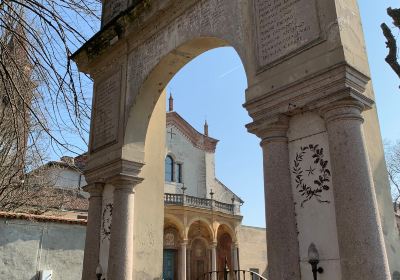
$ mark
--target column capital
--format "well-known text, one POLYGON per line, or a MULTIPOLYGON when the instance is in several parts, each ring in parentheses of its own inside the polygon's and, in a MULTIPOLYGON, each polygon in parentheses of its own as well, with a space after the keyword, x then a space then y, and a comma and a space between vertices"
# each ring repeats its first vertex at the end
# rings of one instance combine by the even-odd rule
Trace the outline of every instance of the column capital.
POLYGON ((327 124, 334 121, 345 120, 357 120, 361 122, 365 121, 361 113, 366 109, 371 108, 366 104, 356 99, 345 99, 333 102, 319 109, 321 115, 325 120, 327 124))
POLYGON ((210 246, 212 249, 217 247, 217 243, 218 245, 217 241, 212 241, 210 245, 210 246))
POLYGON ((84 191, 89 193, 90 195, 90 197, 102 197, 103 193, 103 191, 105 183, 101 182, 92 182, 94 183, 89 183, 89 184, 83 187, 83 189, 84 191))
POLYGON ((287 133, 289 126, 289 122, 290 118, 287 115, 281 114, 273 118, 266 120, 254 122, 246 126, 249 132, 255 134, 262 139, 261 146, 266 143, 275 142, 280 142, 282 141, 287 142, 287 133))
POLYGON ((189 240, 185 239, 181 241, 180 245, 183 247, 188 245, 188 241, 189 240))
POLYGON ((143 178, 138 177, 129 175, 119 174, 107 180, 107 183, 113 184, 115 191, 119 191, 132 192, 135 186, 143 181, 143 178))

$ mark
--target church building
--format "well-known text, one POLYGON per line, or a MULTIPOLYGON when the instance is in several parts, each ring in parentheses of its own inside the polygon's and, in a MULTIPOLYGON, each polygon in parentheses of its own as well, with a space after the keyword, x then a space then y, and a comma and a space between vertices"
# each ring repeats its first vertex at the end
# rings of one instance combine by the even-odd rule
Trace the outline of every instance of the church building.
MULTIPOLYGON (((215 156, 218 140, 209 136, 206 122, 203 133, 199 132, 174 110, 172 97, 169 97, 169 111, 166 114, 166 131, 164 200, 163 273, 159 278, 166 280, 191 280, 202 279, 203 275, 211 271, 223 271, 226 264, 230 271, 237 270, 250 270, 266 276, 267 269, 266 229, 242 225, 241 207, 244 201, 215 177, 215 156)), ((43 166, 41 173, 45 172, 49 182, 53 182, 50 201, 44 197, 39 201, 32 201, 32 206, 42 205, 40 215, 29 211, 29 207, 24 209, 24 213, 12 213, 0 212, 0 257, 5 266, 0 265, 0 279, 8 279, 29 280, 51 275, 56 279, 67 280, 75 280, 81 277, 88 205, 88 195, 81 190, 86 183, 83 173, 87 159, 85 154, 74 158, 62 157, 60 161, 53 161, 43 166), (20 268, 23 259, 23 269, 20 268), (35 256, 44 256, 39 259, 35 256)), ((110 236, 113 204, 107 202, 107 196, 103 205, 101 235, 101 250, 107 250, 110 236)), ((107 261, 100 259, 99 263, 103 270, 102 280, 106 280, 107 261)), ((218 279, 224 276, 219 273, 218 279)))
POLYGON ((215 176, 215 152, 218 141, 208 135, 208 126, 205 122, 203 134, 197 131, 177 113, 173 109, 173 100, 171 95, 169 101, 169 111, 166 116, 166 130, 165 187, 164 254, 163 271, 163 279, 185 279, 185 274, 188 279, 196 279, 209 271, 223 271, 225 264, 225 259, 230 270, 239 270, 239 256, 238 233, 242 218, 240 214, 240 207, 244 202, 215 176))

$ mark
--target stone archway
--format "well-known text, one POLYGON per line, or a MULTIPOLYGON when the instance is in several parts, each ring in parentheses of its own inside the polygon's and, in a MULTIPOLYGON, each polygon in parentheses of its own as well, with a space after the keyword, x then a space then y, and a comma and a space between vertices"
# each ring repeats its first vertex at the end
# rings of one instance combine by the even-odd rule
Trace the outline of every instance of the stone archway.
MULTIPOLYGON (((232 249, 233 247, 232 237, 228 233, 223 231, 219 229, 217 235, 217 270, 220 271, 224 271, 225 265, 227 265, 229 271, 233 271, 232 249)), ((223 280, 223 274, 219 274, 219 280, 221 279, 223 280)))
POLYGON ((317 245, 326 278, 362 280, 390 279, 390 271, 399 270, 400 263, 396 254, 400 249, 398 233, 395 229, 393 215, 388 207, 390 200, 380 137, 375 132, 379 129, 373 98, 356 1, 315 0, 277 1, 247 0, 180 0, 148 1, 104 0, 102 30, 73 55, 81 71, 88 73, 94 80, 94 98, 89 151, 89 162, 86 176, 91 196, 85 253, 83 279, 96 280, 95 271, 100 257, 108 259, 107 280, 153 279, 161 276, 163 206, 162 202, 163 162, 163 143, 165 104, 162 92, 171 77, 190 60, 210 49, 230 44, 241 58, 247 75, 248 86, 245 107, 254 121, 246 127, 260 138, 264 159, 269 279, 299 279, 309 274, 308 249, 312 242, 317 245), (103 191, 112 192, 113 210, 109 252, 99 250, 103 191))

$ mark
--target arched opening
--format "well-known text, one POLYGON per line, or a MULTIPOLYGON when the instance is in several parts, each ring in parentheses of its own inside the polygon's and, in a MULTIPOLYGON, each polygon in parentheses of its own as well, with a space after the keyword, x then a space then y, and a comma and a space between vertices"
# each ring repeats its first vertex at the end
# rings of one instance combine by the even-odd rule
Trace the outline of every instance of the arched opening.
POLYGON ((179 233, 178 227, 171 218, 165 218, 164 224, 163 239, 163 279, 167 280, 171 280, 178 279, 179 275, 179 263, 180 259, 179 254, 179 248, 182 241, 182 237, 179 233))
MULTIPOLYGON (((233 249, 232 242, 233 244, 233 239, 229 232, 229 230, 226 225, 222 225, 218 228, 217 235, 217 265, 218 271, 224 271, 225 266, 227 266, 228 270, 231 271, 233 270, 233 249)), ((220 273, 218 280, 223 279, 224 275, 220 273)))
POLYGON ((211 270, 211 253, 209 245, 213 241, 211 229, 209 225, 205 221, 201 220, 197 220, 192 223, 189 228, 188 235, 188 240, 190 241, 188 271, 188 279, 202 279, 204 274, 211 270))
MULTIPOLYGON (((179 195, 183 194, 191 197, 190 202, 196 201, 196 207, 207 208, 209 212, 204 212, 200 215, 208 216, 212 210, 211 200, 215 200, 217 206, 233 216, 232 206, 236 203, 234 207, 239 205, 237 196, 227 192, 226 187, 217 178, 214 170, 215 160, 212 149, 203 143, 212 138, 207 131, 200 129, 198 125, 194 125, 203 140, 196 142, 189 137, 197 138, 197 134, 191 130, 180 127, 166 130, 166 101, 167 97, 165 90, 173 78, 179 76, 179 72, 195 58, 194 63, 201 57, 223 50, 235 55, 235 69, 239 69, 243 83, 239 90, 219 88, 220 96, 225 96, 226 100, 219 99, 214 101, 210 99, 210 107, 213 103, 228 107, 228 99, 248 118, 246 111, 240 106, 245 102, 244 92, 247 86, 247 81, 242 60, 234 48, 219 48, 228 45, 225 41, 215 38, 204 37, 187 42, 168 54, 155 66, 137 89, 137 93, 134 98, 129 99, 130 111, 128 115, 126 133, 124 139, 123 153, 128 160, 145 162, 141 176, 146 179, 136 187, 135 200, 135 207, 148 209, 147 205, 153 205, 157 208, 150 209, 148 214, 152 221, 160 218, 164 205, 156 204, 161 201, 165 191, 165 184, 169 184, 168 188, 176 198, 175 202, 184 204, 188 201, 179 195), (201 171, 202 166, 190 160, 182 159, 180 154, 166 149, 168 142, 178 137, 180 133, 197 149, 205 152, 203 157, 207 159, 212 167, 201 171), (161 183, 155 174, 159 174, 160 164, 164 172, 161 183), (176 172, 180 166, 179 177, 176 172), (201 175, 205 179, 197 180, 201 175), (197 175, 193 170, 200 170, 197 175), (235 93, 235 98, 229 95, 235 93)), ((212 250, 208 247, 215 239, 215 235, 207 224, 204 219, 197 219, 189 227, 187 236, 189 243, 187 250, 187 279, 193 279, 197 275, 213 270, 220 270, 214 263, 223 263, 223 260, 216 260, 217 256, 211 256, 212 250), (192 245, 198 246, 197 252, 202 252, 196 255, 192 245)), ((246 149, 237 150, 237 146, 244 143, 230 143, 226 153, 237 159, 246 158, 240 154, 246 149)), ((232 236, 229 242, 227 237, 221 236, 220 250, 231 251, 232 236)), ((243 134, 247 133, 244 126, 250 119, 241 120, 242 126, 237 121, 233 121, 243 134)), ((219 125, 231 128, 228 116, 222 116, 219 125)), ((147 227, 147 222, 136 218, 137 228, 147 227)), ((255 137, 248 135, 254 139, 252 144, 257 150, 256 152, 260 158, 258 142, 255 137)), ((225 169, 226 174, 232 173, 232 168, 227 165, 225 169)), ((229 69, 225 69, 221 75, 226 79, 229 69)), ((188 96, 195 96, 195 92, 183 92, 188 96)), ((236 163, 237 167, 251 165, 242 163, 236 163)), ((235 137, 233 132, 229 138, 238 140, 240 137, 235 137)), ((208 114, 205 104, 202 114, 208 114)), ((181 261, 182 256, 181 251, 176 258, 181 261)), ((133 89, 137 85, 132 82, 129 87, 133 89)), ((236 174, 244 174, 243 167, 236 174)), ((262 184, 262 173, 257 176, 262 184)), ((218 64, 219 58, 215 57, 213 61, 218 64)), ((192 153, 185 150, 182 154, 188 154, 192 153)), ((196 106, 192 106, 192 110, 196 112, 196 106)), ((228 83, 221 79, 220 84, 228 83)), ((183 272, 181 270, 178 279, 180 279, 183 272)), ((212 126, 211 133, 216 131, 212 126)), ((262 208, 262 202, 257 204, 262 208)), ((231 255, 228 260, 231 264, 231 255)), ((232 177, 231 182, 235 181, 232 177)))
POLYGON ((204 239, 199 238, 195 238, 197 239, 194 239, 191 246, 190 255, 191 262, 190 263, 190 272, 191 278, 189 279, 202 279, 205 273, 209 272, 209 252, 207 244, 204 239))

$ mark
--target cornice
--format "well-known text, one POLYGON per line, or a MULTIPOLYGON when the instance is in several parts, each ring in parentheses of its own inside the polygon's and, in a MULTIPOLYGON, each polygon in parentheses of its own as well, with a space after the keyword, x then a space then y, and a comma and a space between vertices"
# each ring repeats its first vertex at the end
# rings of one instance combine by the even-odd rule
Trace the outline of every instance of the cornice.
MULTIPOLYGON (((254 133, 261 127, 265 127, 271 124, 278 122, 282 116, 291 116, 303 112, 313 110, 317 110, 331 103, 345 99, 354 99, 359 101, 364 104, 364 109, 369 109, 373 106, 374 101, 365 95, 365 90, 370 78, 347 64, 339 64, 329 69, 307 77, 301 80, 282 88, 275 90, 257 98, 247 101, 243 106, 248 110, 249 114, 253 119, 252 123, 246 125, 249 132, 254 133)), ((254 89, 249 87, 248 92, 254 89)))
POLYGON ((139 174, 141 170, 145 163, 135 162, 131 161, 122 159, 118 159, 107 163, 85 170, 84 174, 88 184, 95 183, 106 183, 110 182, 114 180, 123 178, 124 181, 129 181, 136 182, 141 181, 139 174))
POLYGON ((184 134, 195 147, 210 153, 214 153, 216 149, 216 146, 219 140, 209 137, 199 132, 194 128, 176 112, 168 112, 166 116, 166 125, 172 125, 176 127, 182 134, 184 134))

